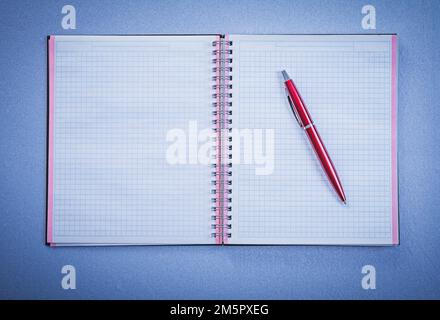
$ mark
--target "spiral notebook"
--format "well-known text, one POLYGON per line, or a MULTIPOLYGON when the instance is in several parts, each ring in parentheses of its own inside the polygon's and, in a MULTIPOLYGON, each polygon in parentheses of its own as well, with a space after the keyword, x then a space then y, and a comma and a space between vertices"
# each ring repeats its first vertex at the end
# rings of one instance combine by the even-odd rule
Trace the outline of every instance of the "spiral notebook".
POLYGON ((307 244, 333 245, 398 245, 397 145, 397 35, 241 35, 59 36, 48 37, 48 146, 47 243, 54 246, 89 245, 206 244, 307 244), (291 75, 311 113, 336 167, 347 195, 347 205, 340 204, 304 135, 290 111, 280 71, 285 69, 291 75))

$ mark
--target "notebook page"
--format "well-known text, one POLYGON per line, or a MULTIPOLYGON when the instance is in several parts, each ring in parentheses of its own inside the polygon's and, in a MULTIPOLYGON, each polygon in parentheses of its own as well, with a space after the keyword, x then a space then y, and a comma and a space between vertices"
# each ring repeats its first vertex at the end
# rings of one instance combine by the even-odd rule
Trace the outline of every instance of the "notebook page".
POLYGON ((397 179, 395 161, 395 121, 392 105, 395 101, 395 54, 395 37, 386 35, 350 36, 346 35, 298 36, 250 36, 232 35, 233 46, 233 128, 241 139, 233 138, 233 222, 231 244, 329 244, 378 245, 397 243, 397 179), (298 125, 288 105, 281 72, 284 68, 291 76, 308 108, 339 174, 347 197, 347 206, 341 203, 328 181, 303 131, 298 125), (243 131, 252 137, 250 143, 243 131))
POLYGON ((51 124, 53 131, 52 187, 53 191, 52 211, 48 218, 50 241, 58 245, 87 244, 159 244, 212 243, 210 212, 211 169, 209 165, 190 158, 188 147, 198 147, 197 133, 201 130, 211 128, 212 78, 212 41, 218 40, 216 36, 55 36, 53 44, 53 120, 51 124), (181 146, 184 142, 182 153, 170 152, 172 146, 181 146))

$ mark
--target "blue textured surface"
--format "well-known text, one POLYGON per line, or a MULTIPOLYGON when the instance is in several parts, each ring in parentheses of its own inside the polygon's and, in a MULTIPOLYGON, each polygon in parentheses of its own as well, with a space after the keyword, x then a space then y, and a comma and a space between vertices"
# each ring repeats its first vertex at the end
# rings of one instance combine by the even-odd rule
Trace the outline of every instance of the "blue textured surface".
POLYGON ((1 92, 0 123, 1 154, 0 181, 1 234, 0 263, 0 298, 9 298, 278 298, 283 299, 302 298, 440 298, 440 195, 439 162, 440 110, 439 75, 440 29, 436 15, 440 12, 440 2, 434 1, 239 1, 4 1, 0 2, 1 60, 0 74, 1 92), (399 78, 398 137, 400 221, 401 243, 400 247, 345 247, 243 246, 231 247, 195 246, 71 248, 50 248, 44 245, 45 227, 46 153, 46 35, 52 34, 199 33, 368 33, 361 28, 361 7, 369 3, 375 5, 377 12, 377 33, 399 33, 399 78), (73 4, 77 11, 77 30, 64 32, 61 27, 61 9, 64 4, 73 4), (72 263, 77 269, 77 289, 65 291, 61 287, 61 266, 72 263), (377 268, 377 289, 366 291, 361 288, 361 266, 371 264, 377 268))

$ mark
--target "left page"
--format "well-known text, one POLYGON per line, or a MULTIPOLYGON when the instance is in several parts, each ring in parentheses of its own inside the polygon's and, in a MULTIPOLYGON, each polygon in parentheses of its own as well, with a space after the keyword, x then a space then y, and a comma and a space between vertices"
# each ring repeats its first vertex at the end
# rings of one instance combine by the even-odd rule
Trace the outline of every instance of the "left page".
POLYGON ((48 219, 47 242, 52 245, 169 244, 215 244, 211 234, 211 168, 208 162, 211 139, 198 133, 210 131, 212 124, 212 44, 220 38, 213 36, 51 36, 48 41, 49 59, 49 136, 48 159, 48 219), (206 153, 199 160, 197 150, 204 143, 206 153))

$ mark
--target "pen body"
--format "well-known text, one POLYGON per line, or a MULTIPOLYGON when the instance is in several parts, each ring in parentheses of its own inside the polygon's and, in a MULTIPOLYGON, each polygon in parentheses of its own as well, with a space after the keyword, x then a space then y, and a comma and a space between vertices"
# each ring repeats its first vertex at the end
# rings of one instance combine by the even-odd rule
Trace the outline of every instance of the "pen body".
POLYGON ((334 165, 316 128, 314 125, 310 125, 305 131, 315 153, 318 158, 325 173, 329 181, 335 190, 339 197, 341 201, 345 202, 346 200, 345 194, 341 183, 337 173, 334 165))
POLYGON ((346 197, 341 183, 333 163, 318 132, 308 111, 301 97, 292 80, 285 81, 285 85, 291 100, 294 106, 292 108, 300 125, 304 130, 313 149, 320 162, 323 169, 328 179, 341 201, 346 202, 346 197))
POLYGON ((288 93, 294 105, 297 115, 297 119, 300 124, 301 127, 305 127, 314 123, 301 97, 292 80, 289 80, 285 82, 285 83, 288 93))

